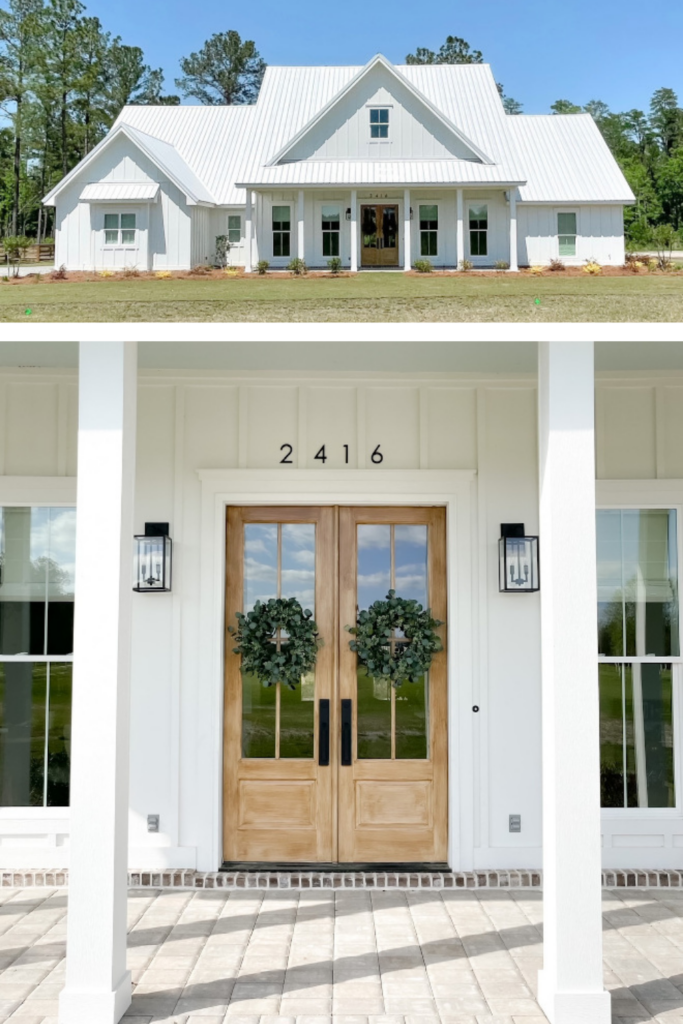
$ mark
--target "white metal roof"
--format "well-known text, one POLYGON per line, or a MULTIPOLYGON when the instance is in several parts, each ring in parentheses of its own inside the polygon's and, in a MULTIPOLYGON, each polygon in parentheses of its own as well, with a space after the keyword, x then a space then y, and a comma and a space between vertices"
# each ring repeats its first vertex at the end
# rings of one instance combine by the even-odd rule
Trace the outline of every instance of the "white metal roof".
POLYGON ((103 182, 101 183, 92 183, 85 186, 80 196, 80 202, 116 202, 120 201, 137 202, 145 202, 156 201, 160 187, 158 183, 117 182, 103 182))
MULTIPOLYGON (((451 159, 416 161, 297 161, 267 166, 320 112, 365 69, 357 66, 329 67, 268 67, 257 104, 240 106, 125 106, 109 136, 122 129, 177 183, 192 202, 241 207, 245 200, 245 186, 352 185, 519 184, 522 202, 630 202, 633 198, 627 183, 589 115, 547 116, 506 115, 489 65, 476 65, 406 65, 391 68, 493 162, 489 163, 451 159)), ((47 202, 92 159, 98 148, 47 197, 47 202)))

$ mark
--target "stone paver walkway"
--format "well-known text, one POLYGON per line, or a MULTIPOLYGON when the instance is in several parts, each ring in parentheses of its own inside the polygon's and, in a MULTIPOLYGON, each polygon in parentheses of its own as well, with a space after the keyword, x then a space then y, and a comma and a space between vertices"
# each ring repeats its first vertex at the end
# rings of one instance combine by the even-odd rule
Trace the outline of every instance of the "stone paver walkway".
MULTIPOLYGON (((131 891, 129 903, 129 962, 135 984, 134 1000, 123 1024, 149 1024, 163 1021, 190 1024, 538 1024, 545 1020, 534 998, 537 972, 541 964, 541 893, 530 891, 332 891, 318 890, 160 891, 131 891)), ((683 1024, 683 891, 623 890, 605 892, 605 983, 612 992, 614 1021, 620 1024, 683 1024)), ((64 979, 64 948, 67 898, 65 890, 35 889, 0 890, 0 1019, 27 1024, 56 1024, 57 998, 64 979)))

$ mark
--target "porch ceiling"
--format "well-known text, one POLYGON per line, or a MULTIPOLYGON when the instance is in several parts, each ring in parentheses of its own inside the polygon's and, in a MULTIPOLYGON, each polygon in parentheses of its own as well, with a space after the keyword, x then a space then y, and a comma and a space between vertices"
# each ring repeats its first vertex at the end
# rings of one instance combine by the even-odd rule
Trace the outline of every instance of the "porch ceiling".
MULTIPOLYGON (((536 342, 243 342, 139 342, 139 364, 142 370, 229 370, 355 371, 512 373, 534 374, 536 370, 536 342)), ((597 342, 596 347, 596 371, 653 371, 683 370, 683 342, 597 342)), ((0 368, 76 368, 78 364, 78 342, 0 342, 0 368)))

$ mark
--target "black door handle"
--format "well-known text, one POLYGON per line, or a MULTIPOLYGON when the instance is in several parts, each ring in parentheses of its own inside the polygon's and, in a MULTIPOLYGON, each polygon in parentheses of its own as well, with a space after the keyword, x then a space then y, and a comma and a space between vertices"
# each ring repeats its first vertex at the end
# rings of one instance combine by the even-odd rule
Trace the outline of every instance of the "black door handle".
POLYGON ((329 766, 330 762, 330 703, 329 699, 319 699, 319 766, 329 766))
POLYGON ((352 703, 351 699, 342 699, 341 704, 341 718, 342 722, 341 745, 341 762, 342 766, 351 766, 352 762, 352 703))

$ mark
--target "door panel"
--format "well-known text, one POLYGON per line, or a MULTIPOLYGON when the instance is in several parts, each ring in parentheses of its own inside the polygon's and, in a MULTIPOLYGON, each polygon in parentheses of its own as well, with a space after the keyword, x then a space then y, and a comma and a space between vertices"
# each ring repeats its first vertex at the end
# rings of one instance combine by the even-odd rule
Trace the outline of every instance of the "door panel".
POLYGON ((304 862, 445 862, 447 841, 446 696, 446 652, 436 655, 427 679, 396 689, 360 670, 344 627, 356 623, 357 607, 366 608, 393 587, 399 596, 417 599, 439 619, 446 620, 445 545, 445 511, 434 508, 230 508, 227 522, 226 625, 236 624, 235 610, 249 610, 258 599, 295 596, 313 610, 323 640, 314 674, 293 691, 262 687, 258 680, 243 675, 229 635, 225 638, 224 853, 225 861, 304 862))
MULTIPOLYGON (((353 702, 353 734, 352 765, 340 767, 338 788, 339 858, 341 862, 412 861, 445 861, 447 849, 446 651, 436 654, 423 689, 423 709, 418 706, 419 684, 405 683, 399 690, 368 679, 358 668, 356 655, 344 641, 340 645, 340 697, 353 702), (413 712, 406 717, 404 707, 413 699, 413 712)), ((435 618, 446 621, 445 554, 445 514, 443 509, 347 508, 340 510, 340 637, 345 626, 356 621, 357 607, 365 608, 392 588, 402 597, 414 597, 430 607, 435 618)))
POLYGON ((398 205, 365 205, 361 207, 361 266, 397 266, 399 261, 398 242, 398 205))
POLYGON ((313 610, 323 642, 318 655, 314 678, 306 678, 295 692, 278 685, 268 688, 241 673, 239 657, 233 654, 230 634, 225 637, 224 859, 228 861, 328 861, 333 858, 336 835, 332 791, 336 760, 325 766, 319 765, 319 701, 331 700, 336 669, 335 619, 336 603, 336 517, 334 508, 230 509, 227 518, 226 626, 236 625, 235 610, 249 610, 258 599, 295 596, 313 610))

